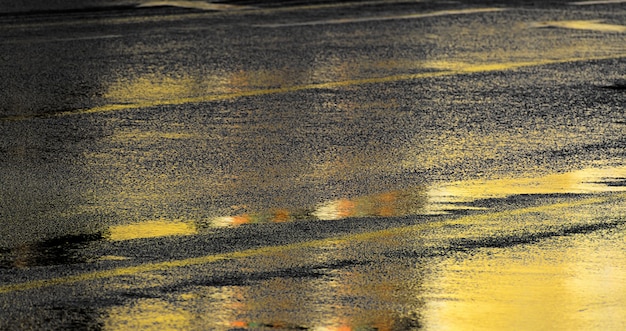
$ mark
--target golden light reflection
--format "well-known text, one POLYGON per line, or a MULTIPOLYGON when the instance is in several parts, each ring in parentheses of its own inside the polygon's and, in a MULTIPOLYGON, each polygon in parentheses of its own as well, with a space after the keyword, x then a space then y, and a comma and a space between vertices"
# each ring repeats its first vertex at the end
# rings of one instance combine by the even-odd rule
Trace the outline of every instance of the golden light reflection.
MULTIPOLYGON (((233 327, 250 328, 274 328, 322 330, 326 331, 349 330, 403 330, 418 324, 416 317, 396 311, 394 307, 401 306, 406 310, 416 309, 420 304, 419 299, 411 289, 418 288, 421 277, 413 265, 381 264, 369 264, 343 268, 333 271, 322 277, 273 277, 246 288, 245 295, 240 298, 242 305, 237 312, 231 312, 231 316, 238 316, 229 324, 233 327), (354 305, 355 301, 364 305, 354 305)), ((310 264, 312 260, 318 261, 310 250, 297 250, 255 258, 253 262, 270 270, 310 264)), ((341 245, 319 263, 331 263, 335 259, 357 254, 351 245, 341 245)))
POLYGON ((110 82, 104 97, 110 102, 131 108, 137 105, 153 105, 178 103, 181 101, 186 102, 207 96, 243 92, 260 89, 272 89, 301 83, 306 77, 305 73, 288 69, 272 70, 260 69, 258 70, 240 70, 224 73, 204 74, 200 72, 186 73, 180 75, 155 73, 117 80, 110 82))
MULTIPOLYGON (((241 70, 228 73, 187 73, 179 75, 152 74, 110 82, 104 95, 108 104, 89 108, 58 113, 57 116, 62 116, 117 111, 158 106, 208 102, 246 97, 286 93, 317 89, 342 88, 356 85, 373 84, 484 72, 507 70, 552 64, 594 60, 623 58, 623 47, 594 45, 570 46, 552 49, 548 52, 542 48, 542 54, 532 50, 521 52, 496 52, 468 54, 467 58, 474 58, 471 62, 429 60, 398 59, 396 63, 412 64, 416 65, 399 68, 401 72, 410 71, 411 73, 390 74, 386 71, 372 76, 371 72, 378 72, 381 68, 381 62, 364 60, 350 62, 345 60, 321 59, 319 65, 315 65, 307 70, 294 70, 287 68, 272 70, 263 69, 255 70, 241 70), (433 72, 429 69, 446 69, 433 72)), ((10 119, 19 120, 25 118, 17 116, 10 119)), ((596 25, 590 25, 595 28, 603 28, 596 25)))
POLYGON ((123 306, 117 306, 110 308, 106 315, 108 315, 103 324, 103 329, 107 331, 146 330, 186 330, 190 329, 193 315, 180 308, 159 299, 146 299, 133 302, 133 305, 123 306))
POLYGON ((354 217, 398 217, 412 215, 421 215, 444 214, 454 210, 477 210, 485 208, 471 206, 466 203, 484 199, 503 198, 516 195, 560 194, 585 194, 626 191, 626 187, 623 183, 626 179, 626 168, 620 167, 590 168, 565 173, 551 174, 537 177, 505 178, 489 180, 472 180, 441 184, 434 184, 429 187, 418 187, 402 190, 392 191, 349 199, 344 198, 323 202, 311 209, 275 209, 267 212, 249 213, 214 218, 210 223, 216 227, 224 227, 258 223, 274 223, 313 219, 322 220, 337 220, 354 217))
POLYGON ((587 30, 603 32, 616 33, 626 33, 626 26, 620 25, 602 23, 604 22, 601 20, 573 20, 571 21, 555 21, 539 22, 532 25, 532 27, 541 28, 560 28, 580 30, 587 30))
POLYGON ((192 235, 197 233, 197 229, 193 224, 188 222, 158 220, 160 221, 150 221, 138 223, 112 226, 109 229, 107 238, 112 241, 118 241, 145 238, 151 238, 169 236, 177 236, 192 235))
POLYGON ((121 80, 115 81, 110 84, 104 97, 116 103, 136 103, 150 101, 161 101, 184 97, 188 97, 205 93, 208 88, 220 86, 216 83, 204 86, 193 77, 189 76, 173 77, 162 75, 156 75, 152 74, 128 80, 121 80))
POLYGON ((429 208, 437 208, 439 204, 446 204, 454 202, 469 202, 481 199, 494 198, 503 198, 514 195, 527 194, 562 194, 569 193, 580 194, 604 192, 613 192, 626 191, 626 185, 611 185, 611 181, 615 180, 622 181, 626 178, 626 168, 590 168, 566 173, 554 174, 531 178, 510 178, 481 181, 463 181, 450 184, 434 185, 428 190, 429 208))
POLYGON ((441 293, 429 301, 425 315, 427 328, 433 330, 460 330, 472 325, 483 330, 614 330, 623 328, 626 315, 623 305, 626 300, 626 269, 623 262, 626 257, 624 237, 616 234, 587 235, 586 239, 569 240, 561 238, 544 242, 536 246, 507 249, 491 249, 480 252, 462 261, 452 259, 443 265, 441 272, 433 275, 432 282, 433 293, 441 293))
POLYGON ((260 69, 262 70, 248 71, 240 70, 232 73, 227 80, 229 82, 228 87, 228 92, 237 92, 251 89, 268 88, 276 88, 290 85, 294 83, 294 79, 298 77, 298 73, 288 70, 268 70, 260 69))
POLYGON ((263 27, 276 28, 294 26, 334 25, 339 24, 357 23, 396 20, 418 19, 443 16, 464 15, 482 13, 488 13, 505 11, 507 9, 501 8, 471 8, 469 9, 447 10, 429 12, 431 13, 417 13, 401 15, 391 16, 356 17, 354 18, 328 19, 316 21, 288 23, 268 24, 259 25, 263 27))
POLYGON ((217 227, 236 226, 245 224, 266 223, 281 223, 296 220, 296 215, 293 215, 292 211, 285 209, 276 209, 265 213, 242 214, 234 216, 227 216, 214 218, 211 222, 212 225, 217 227))
POLYGON ((211 221, 212 225, 218 227, 237 226, 245 224, 264 223, 277 223, 307 219, 330 220, 336 220, 353 217, 389 217, 422 214, 427 200, 423 186, 411 189, 387 192, 351 199, 340 199, 328 201, 320 204, 311 210, 303 209, 299 210, 277 209, 262 213, 247 213, 234 216, 217 217, 211 221))
POLYGON ((350 217, 368 217, 375 216, 384 217, 414 215, 423 213, 427 198, 423 187, 418 187, 409 190, 386 192, 379 194, 361 197, 350 200, 342 199, 330 201, 319 205, 313 213, 315 217, 321 220, 335 220, 350 217))

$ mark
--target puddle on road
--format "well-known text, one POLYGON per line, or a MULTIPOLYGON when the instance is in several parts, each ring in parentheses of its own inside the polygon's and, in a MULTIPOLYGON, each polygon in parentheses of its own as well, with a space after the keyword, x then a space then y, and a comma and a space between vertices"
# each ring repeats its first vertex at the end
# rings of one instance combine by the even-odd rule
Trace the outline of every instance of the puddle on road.
POLYGON ((72 235, 37 242, 24 244, 14 248, 8 249, 0 249, 0 269, 25 268, 36 266, 65 265, 69 264, 84 263, 90 260, 90 257, 83 255, 82 250, 89 244, 103 239, 103 234, 98 233, 94 234, 72 235))
MULTIPOLYGON (((534 223, 546 222, 549 230, 576 223, 580 227, 564 235, 551 235, 549 231, 539 240, 500 245, 486 243, 465 249, 447 247, 445 243, 475 235, 494 240, 510 234, 528 231, 527 226, 514 215, 502 213, 488 219, 468 217, 450 227, 422 228, 375 237, 363 238, 326 247, 291 247, 282 251, 251 257, 223 267, 235 273, 224 276, 207 265, 204 281, 160 298, 137 298, 123 305, 108 308, 103 314, 105 330, 120 330, 134 326, 143 326, 150 330, 187 329, 210 326, 217 329, 395 330, 425 329, 432 330, 461 330, 470 325, 483 330, 591 330, 621 329, 626 321, 623 304, 626 299, 626 248, 624 219, 606 223, 602 221, 624 214, 624 194, 612 200, 589 205, 572 205, 527 212, 523 217, 534 223), (500 233, 480 232, 477 220, 497 223, 500 233), (211 285, 211 279, 220 279, 219 285, 211 285), (599 226, 587 229, 594 221, 599 226)), ((147 275, 146 281, 151 283, 153 275, 147 275)))
POLYGON ((280 208, 259 212, 251 212, 214 218, 205 221, 157 220, 114 225, 109 227, 101 233, 69 236, 24 245, 14 248, 0 250, 1 268, 22 268, 41 265, 56 265, 80 263, 96 260, 92 257, 83 256, 81 250, 92 242, 100 240, 119 241, 176 236, 184 236, 193 235, 216 228, 233 227, 255 224, 293 222, 304 222, 314 220, 334 221, 349 218, 367 218, 402 217, 424 215, 438 215, 471 210, 488 209, 475 202, 492 199, 495 206, 497 200, 513 196, 528 195, 590 194, 608 192, 626 192, 626 168, 622 167, 612 168, 592 168, 560 174, 552 174, 541 177, 467 181, 441 184, 387 192, 360 197, 329 200, 312 207, 296 209, 280 208))
POLYGON ((101 261, 125 260, 127 257, 117 256, 90 256, 94 253, 85 254, 84 250, 92 243, 103 240, 114 241, 120 241, 163 237, 170 236, 183 236, 192 235, 198 233, 196 225, 190 222, 171 220, 158 220, 144 222, 111 226, 105 231, 98 233, 91 234, 69 235, 37 242, 24 244, 14 248, 0 248, 0 269, 18 269, 39 266, 64 265, 101 261))
POLYGON ((561 237, 547 240, 535 245, 522 245, 508 249, 486 249, 463 260, 446 260, 428 281, 434 290, 433 297, 424 309, 425 323, 434 329, 449 330, 463 329, 466 325, 480 325, 483 330, 613 330, 622 329, 626 322, 624 306, 626 299, 626 280, 624 226, 619 230, 606 230, 573 238, 561 237))

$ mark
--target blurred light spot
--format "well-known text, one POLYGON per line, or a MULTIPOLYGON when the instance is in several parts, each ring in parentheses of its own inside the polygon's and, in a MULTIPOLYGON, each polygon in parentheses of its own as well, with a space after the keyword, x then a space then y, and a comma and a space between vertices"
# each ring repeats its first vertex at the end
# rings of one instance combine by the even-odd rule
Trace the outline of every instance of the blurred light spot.
POLYGON ((442 184, 434 184, 427 188, 419 186, 412 188, 352 198, 345 198, 325 201, 320 203, 311 209, 277 209, 264 212, 249 213, 214 218, 211 222, 212 227, 228 227, 259 223, 272 223, 314 219, 331 221, 357 217, 398 217, 414 215, 435 215, 446 214, 455 210, 485 210, 485 208, 467 205, 472 202, 485 199, 498 199, 518 195, 547 194, 589 194, 607 192, 619 192, 626 191, 626 168, 615 167, 613 168, 590 168, 572 172, 525 178, 507 178, 487 180, 473 180, 442 184))
POLYGON ((114 241, 130 240, 144 238, 151 238, 169 236, 173 236, 192 235, 197 233, 197 229, 192 224, 178 221, 151 221, 125 225, 118 225, 110 227, 108 239, 114 241))

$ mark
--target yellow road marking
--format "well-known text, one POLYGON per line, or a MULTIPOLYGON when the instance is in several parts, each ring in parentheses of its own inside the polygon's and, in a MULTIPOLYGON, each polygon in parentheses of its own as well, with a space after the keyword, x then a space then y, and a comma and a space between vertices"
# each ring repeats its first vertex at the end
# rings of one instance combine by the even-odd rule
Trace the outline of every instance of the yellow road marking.
POLYGON ((614 59, 626 57, 626 54, 609 56, 588 58, 571 58, 555 60, 542 60, 518 62, 498 63, 472 65, 468 65, 452 70, 446 70, 413 74, 402 74, 379 77, 358 79, 321 83, 300 85, 276 88, 254 90, 231 93, 184 98, 161 101, 147 102, 128 104, 114 104, 74 111, 59 113, 58 116, 106 112, 120 110, 148 108, 156 106, 175 105, 194 103, 201 103, 234 99, 248 97, 297 92, 307 90, 339 88, 360 85, 375 84, 431 78, 484 72, 503 71, 527 67, 573 62, 600 60, 614 59))
POLYGON ((75 283, 137 274, 146 272, 164 270, 218 262, 225 260, 239 259, 282 252, 288 250, 294 249, 323 247, 329 245, 363 241, 379 238, 405 234, 409 232, 420 231, 458 224, 470 224, 478 222, 482 219, 489 219, 514 216, 593 204, 603 203, 613 200, 626 198, 626 194, 620 194, 613 197, 596 197, 573 201, 511 210, 484 214, 472 215, 440 222, 432 222, 382 230, 309 241, 277 246, 269 246, 233 252, 154 263, 148 263, 140 265, 92 272, 69 276, 37 280, 26 282, 0 286, 0 294, 50 287, 58 285, 67 285, 75 283))
POLYGON ((65 116, 69 115, 98 113, 122 110, 147 108, 158 106, 177 105, 195 103, 202 103, 258 96, 289 93, 307 90, 339 88, 360 85, 375 84, 431 78, 485 72, 502 71, 527 67, 563 63, 585 61, 613 59, 626 57, 626 54, 612 56, 588 58, 572 58, 556 60, 544 60, 488 64, 468 65, 452 70, 445 70, 433 72, 428 72, 412 74, 402 74, 379 77, 358 79, 321 83, 300 85, 266 89, 262 89, 223 94, 209 95, 194 97, 129 104, 118 104, 108 105, 80 110, 64 112, 57 114, 57 116, 65 116))
POLYGON ((284 23, 262 24, 256 26, 260 27, 275 28, 288 27, 322 25, 347 24, 352 23, 375 22, 382 21, 412 19, 429 18, 441 16, 472 14, 483 13, 500 12, 508 9, 503 8, 470 8, 466 9, 458 9, 437 11, 433 12, 408 14, 392 16, 381 16, 361 17, 343 18, 311 21, 284 23))
POLYGON ((617 55, 583 58, 548 59, 544 60, 482 64, 465 64, 453 69, 412 74, 401 74, 388 76, 347 80, 331 82, 299 85, 275 88, 253 90, 230 93, 199 96, 166 100, 151 101, 123 104, 112 104, 83 109, 62 112, 47 116, 16 116, 0 118, 0 121, 16 121, 30 119, 37 117, 60 117, 76 115, 102 113, 135 109, 141 109, 159 106, 181 105, 185 104, 204 103, 250 97, 278 94, 283 94, 308 90, 337 88, 370 84, 375 84, 431 78, 487 72, 503 71, 527 67, 576 62, 605 60, 626 58, 626 54, 617 54, 617 55))

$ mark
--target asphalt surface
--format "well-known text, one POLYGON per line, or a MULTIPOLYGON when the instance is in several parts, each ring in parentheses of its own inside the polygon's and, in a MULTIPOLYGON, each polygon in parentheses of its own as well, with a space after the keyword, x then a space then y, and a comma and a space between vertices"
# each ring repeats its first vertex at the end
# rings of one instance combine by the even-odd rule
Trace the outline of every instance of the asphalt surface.
POLYGON ((250 1, 144 3, 123 1, 45 2, 25 1, 19 5, 0 3, 0 318, 0 330, 130 329, 221 330, 258 329, 377 330, 544 329, 619 330, 626 326, 625 214, 626 72, 626 2, 504 1, 368 1, 356 2, 250 1))

